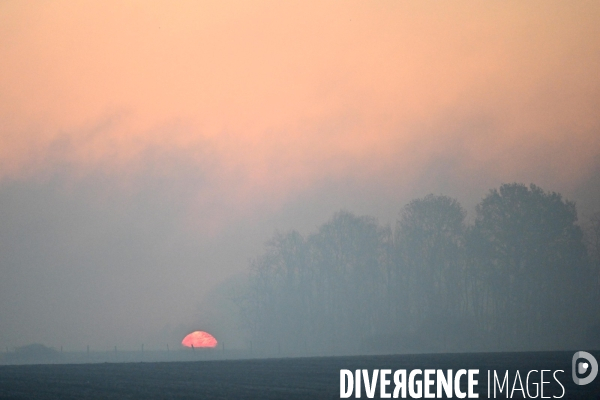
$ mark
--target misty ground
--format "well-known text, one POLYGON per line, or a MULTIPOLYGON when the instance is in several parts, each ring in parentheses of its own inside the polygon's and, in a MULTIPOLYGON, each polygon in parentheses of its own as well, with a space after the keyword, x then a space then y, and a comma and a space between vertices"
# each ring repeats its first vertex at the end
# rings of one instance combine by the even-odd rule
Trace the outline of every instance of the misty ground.
MULTIPOLYGON (((573 352, 526 352, 520 353, 490 353, 325 357, 181 362, 153 362, 40 365, 0 366, 0 399, 169 399, 192 398, 215 399, 249 398, 272 399, 326 399, 339 398, 339 383, 340 369, 423 369, 427 368, 444 369, 479 369, 479 398, 487 398, 487 370, 495 370, 502 374, 507 368, 512 375, 518 369, 523 374, 532 369, 565 370, 559 375, 567 393, 563 398, 574 399, 600 399, 600 378, 586 386, 575 386, 571 378, 571 359, 573 352)), ((552 381, 544 395, 561 395, 560 388, 552 381)), ((592 352, 597 359, 600 352, 592 352)))

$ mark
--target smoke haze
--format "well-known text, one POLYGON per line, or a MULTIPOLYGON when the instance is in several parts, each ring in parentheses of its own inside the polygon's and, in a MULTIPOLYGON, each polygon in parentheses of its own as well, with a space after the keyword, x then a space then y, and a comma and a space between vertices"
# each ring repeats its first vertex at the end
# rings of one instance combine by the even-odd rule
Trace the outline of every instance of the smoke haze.
POLYGON ((311 233, 342 208, 393 225, 405 203, 433 192, 457 198, 473 219, 474 207, 490 190, 508 182, 534 183, 576 202, 581 217, 600 211, 600 5, 593 2, 455 2, 449 5, 424 2, 304 2, 290 5, 278 2, 104 2, 96 4, 68 2, 34 3, 10 1, 0 4, 0 176, 0 346, 11 348, 36 342, 70 349, 154 346, 178 343, 187 331, 212 328, 217 339, 243 346, 245 340, 229 297, 275 230, 311 233))

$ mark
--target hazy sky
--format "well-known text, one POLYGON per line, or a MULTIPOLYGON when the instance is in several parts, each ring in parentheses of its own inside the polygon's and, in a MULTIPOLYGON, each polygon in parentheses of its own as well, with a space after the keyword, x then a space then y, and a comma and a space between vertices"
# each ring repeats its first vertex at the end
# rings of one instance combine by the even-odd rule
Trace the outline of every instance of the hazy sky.
POLYGON ((311 231, 341 208, 392 223, 403 203, 431 192, 457 197, 469 210, 489 189, 507 182, 533 183, 575 199, 586 214, 600 209, 600 3, 594 1, 380 2, 117 1, 85 2, 0 1, 0 345, 11 347, 36 342, 73 349, 122 347, 176 342, 184 329, 213 327, 227 337, 221 294, 213 294, 220 283, 241 273, 275 229, 311 231))

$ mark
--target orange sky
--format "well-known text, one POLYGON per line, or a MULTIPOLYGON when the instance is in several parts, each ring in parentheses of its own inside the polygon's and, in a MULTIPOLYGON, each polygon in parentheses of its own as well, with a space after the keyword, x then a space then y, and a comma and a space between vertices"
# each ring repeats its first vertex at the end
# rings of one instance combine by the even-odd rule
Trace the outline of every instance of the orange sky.
POLYGON ((553 182, 557 188, 568 190, 590 171, 600 150, 600 2, 349 2, 250 2, 244 1, 186 2, 110 1, 88 2, 62 1, 44 2, 4 1, 0 9, 0 181, 44 179, 66 169, 71 180, 83 179, 94 172, 116 176, 125 188, 140 174, 170 174, 171 166, 147 154, 162 154, 191 163, 206 179, 194 198, 200 204, 225 203, 226 209, 242 213, 259 206, 276 207, 312 187, 331 180, 374 181, 393 190, 416 183, 437 159, 451 158, 455 173, 468 177, 484 172, 498 181, 553 182))

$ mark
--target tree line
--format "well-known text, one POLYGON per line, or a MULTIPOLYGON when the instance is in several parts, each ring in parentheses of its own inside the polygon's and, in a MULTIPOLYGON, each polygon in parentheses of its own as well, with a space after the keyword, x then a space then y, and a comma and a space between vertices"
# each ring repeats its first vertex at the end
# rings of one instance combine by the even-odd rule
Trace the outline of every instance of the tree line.
POLYGON ((534 185, 527 186, 514 183, 490 191, 477 206, 474 221, 466 223, 466 212, 457 200, 444 196, 430 195, 412 201, 403 207, 394 227, 379 224, 375 218, 340 211, 313 233, 305 236, 295 231, 274 233, 263 254, 251 261, 249 279, 239 300, 243 324, 256 351, 301 354, 348 354, 370 352, 399 352, 566 349, 600 345, 600 217, 596 215, 582 227, 578 222, 575 204, 555 192, 546 192, 534 185))

